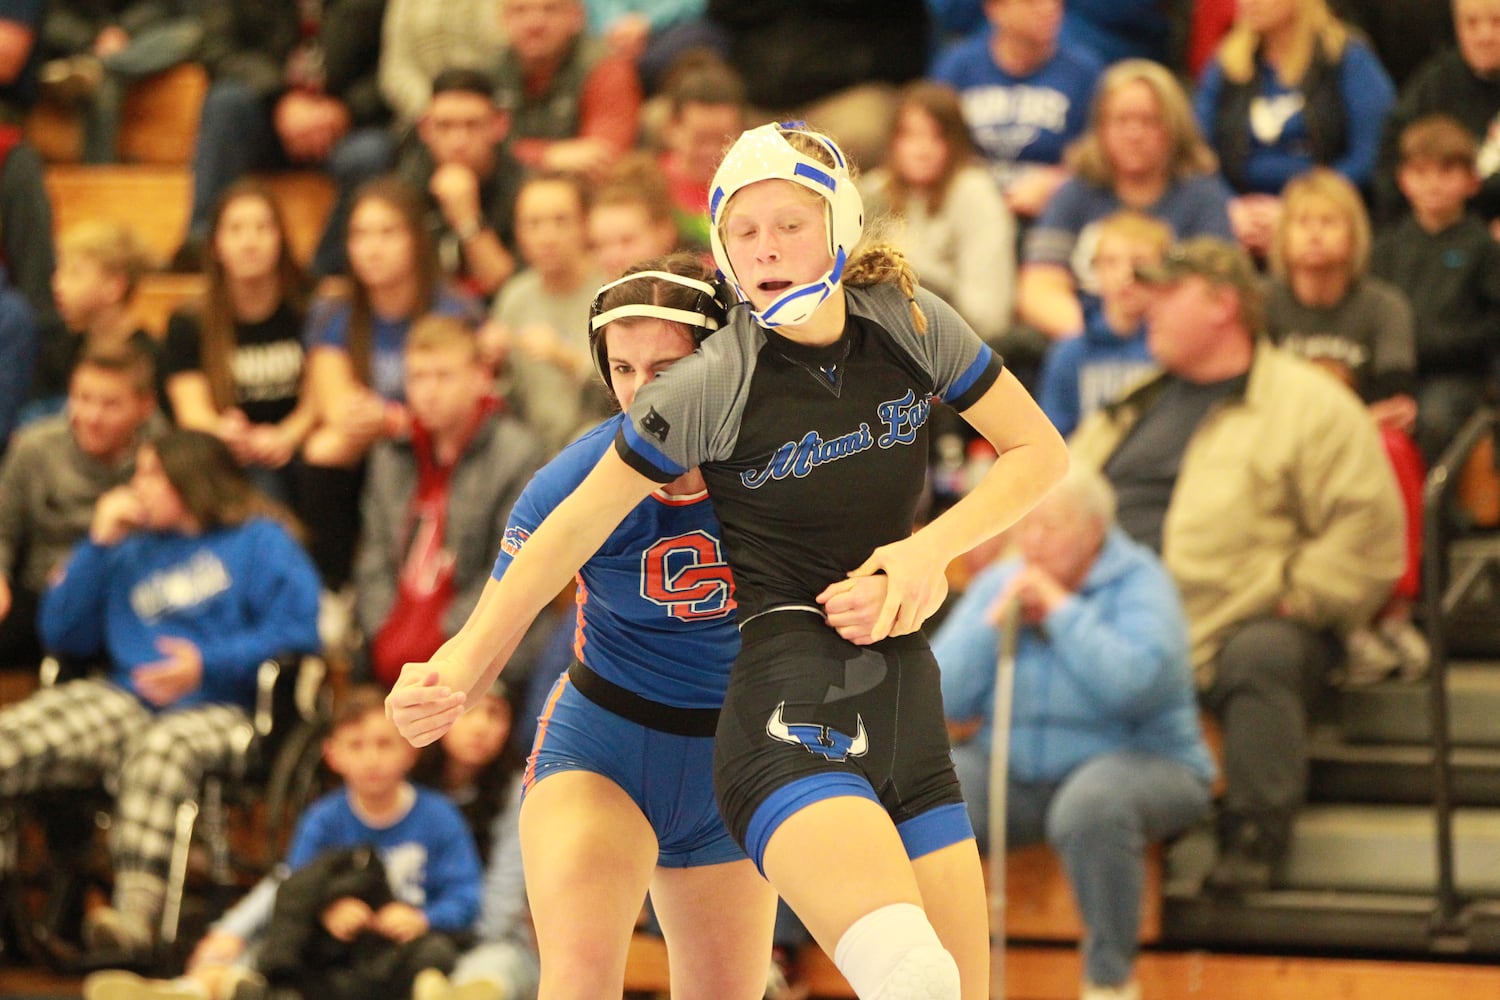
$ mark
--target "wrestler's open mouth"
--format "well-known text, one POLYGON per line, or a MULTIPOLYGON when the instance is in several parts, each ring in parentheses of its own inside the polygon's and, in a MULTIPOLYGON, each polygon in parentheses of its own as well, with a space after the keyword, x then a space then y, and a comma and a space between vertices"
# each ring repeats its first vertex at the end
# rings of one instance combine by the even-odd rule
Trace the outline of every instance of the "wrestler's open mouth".
POLYGON ((759 290, 767 292, 778 292, 791 287, 792 282, 788 280, 769 280, 760 282, 757 286, 759 290))

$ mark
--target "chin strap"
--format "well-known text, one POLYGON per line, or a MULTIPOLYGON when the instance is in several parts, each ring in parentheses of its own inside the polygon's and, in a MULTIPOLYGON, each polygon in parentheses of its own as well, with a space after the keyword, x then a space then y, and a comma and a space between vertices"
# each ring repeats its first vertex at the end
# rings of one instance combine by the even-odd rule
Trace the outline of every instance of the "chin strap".
MULTIPOLYGON (((841 283, 846 261, 845 249, 840 248, 831 269, 816 282, 793 287, 779 295, 766 309, 759 311, 751 309, 751 314, 758 323, 768 328, 799 325, 806 322, 841 283)), ((742 299, 749 301, 736 281, 734 286, 736 292, 742 299)))

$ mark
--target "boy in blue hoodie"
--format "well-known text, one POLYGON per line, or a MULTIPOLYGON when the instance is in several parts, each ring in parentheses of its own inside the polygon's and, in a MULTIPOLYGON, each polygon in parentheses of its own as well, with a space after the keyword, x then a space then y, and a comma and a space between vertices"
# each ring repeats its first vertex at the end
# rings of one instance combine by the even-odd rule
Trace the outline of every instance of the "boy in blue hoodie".
MULTIPOLYGON (((472 930, 499 940, 500 928, 476 921, 481 907, 481 869, 473 832, 450 796, 411 782, 410 773, 419 756, 384 715, 384 689, 359 684, 338 700, 323 748, 324 761, 344 783, 309 806, 298 822, 286 860, 217 920, 193 951, 183 977, 150 980, 125 970, 105 970, 89 975, 82 984, 83 1000, 255 1000, 291 993, 314 1000, 379 1000, 383 998, 444 1000, 452 988, 446 977, 472 930)), ((505 838, 507 861, 493 864, 483 879, 504 881, 517 912, 507 912, 511 933, 527 924, 516 827, 518 802, 494 821, 493 832, 505 838)), ((534 983, 536 963, 519 941, 514 969, 534 983)), ((491 713, 489 708, 476 708, 466 719, 491 713)), ((454 763, 446 748, 442 759, 454 763)))
POLYGON ((318 580, 314 569, 271 503, 257 493, 222 441, 201 432, 173 431, 140 448, 130 483, 104 493, 96 504, 89 530, 42 599, 38 625, 44 647, 64 657, 105 663, 103 672, 45 689, 0 711, 0 796, 88 783, 108 774, 118 780, 109 847, 115 874, 113 905, 95 909, 85 920, 85 941, 92 949, 140 953, 149 947, 162 904, 177 807, 197 792, 204 771, 228 761, 254 702, 257 666, 271 656, 317 651, 318 580))
POLYGON ((1169 225, 1136 211, 1122 210, 1104 219, 1097 228, 1097 241, 1092 263, 1100 298, 1098 310, 1087 317, 1083 336, 1054 342, 1047 352, 1040 378, 1038 402, 1062 435, 1067 436, 1087 414, 1119 397, 1125 389, 1157 369, 1145 343, 1145 313, 1150 300, 1149 290, 1135 281, 1134 268, 1159 263, 1174 238, 1169 225))
POLYGON ((450 972, 459 953, 455 935, 468 933, 479 912, 482 870, 473 838, 456 806, 441 793, 412 784, 407 778, 418 754, 386 716, 383 689, 359 686, 339 704, 324 749, 325 760, 346 785, 312 804, 299 822, 286 858, 291 873, 278 889, 267 937, 254 963, 260 973, 234 994, 257 996, 267 982, 321 1000, 405 1000, 418 972, 428 969, 450 972))

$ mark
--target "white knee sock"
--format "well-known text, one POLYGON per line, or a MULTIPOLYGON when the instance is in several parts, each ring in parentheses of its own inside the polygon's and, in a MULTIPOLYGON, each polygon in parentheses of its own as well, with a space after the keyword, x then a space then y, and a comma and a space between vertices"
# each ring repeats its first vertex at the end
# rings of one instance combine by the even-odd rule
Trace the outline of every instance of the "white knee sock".
POLYGON ((908 902, 884 906, 863 916, 849 928, 837 943, 834 956, 835 964, 863 1000, 959 1000, 960 982, 956 961, 943 947, 921 908, 908 902))

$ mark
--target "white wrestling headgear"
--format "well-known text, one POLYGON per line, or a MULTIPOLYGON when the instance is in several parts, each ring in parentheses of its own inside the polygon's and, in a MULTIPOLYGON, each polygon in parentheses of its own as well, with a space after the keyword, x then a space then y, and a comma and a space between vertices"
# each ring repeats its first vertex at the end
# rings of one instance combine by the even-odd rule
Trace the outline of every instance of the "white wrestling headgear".
POLYGON ((785 290, 762 311, 750 310, 755 320, 767 328, 804 323, 839 284, 848 259, 863 232, 863 202, 851 178, 845 156, 833 140, 806 127, 804 122, 771 123, 743 132, 724 157, 711 183, 709 204, 711 247, 717 266, 741 301, 750 301, 733 270, 720 236, 723 211, 734 194, 750 184, 769 179, 782 179, 800 185, 824 198, 827 204, 827 229, 833 266, 818 281, 785 290), (783 135, 789 132, 802 134, 822 144, 830 153, 836 166, 830 167, 796 150, 783 135))
POLYGON ((599 287, 591 304, 588 335, 591 354, 597 371, 612 395, 613 391, 603 330, 609 323, 628 318, 653 318, 682 324, 687 327, 696 345, 724 324, 724 310, 716 285, 666 270, 639 270, 599 287), (698 293, 691 309, 674 308, 647 302, 624 304, 606 311, 602 308, 606 293, 617 286, 642 279, 659 279, 685 287, 698 293))

